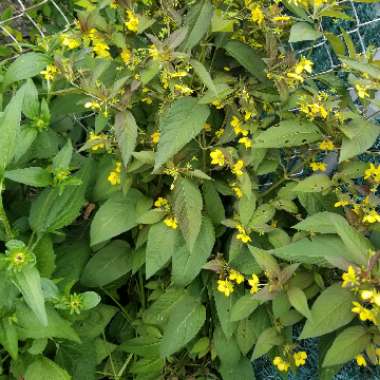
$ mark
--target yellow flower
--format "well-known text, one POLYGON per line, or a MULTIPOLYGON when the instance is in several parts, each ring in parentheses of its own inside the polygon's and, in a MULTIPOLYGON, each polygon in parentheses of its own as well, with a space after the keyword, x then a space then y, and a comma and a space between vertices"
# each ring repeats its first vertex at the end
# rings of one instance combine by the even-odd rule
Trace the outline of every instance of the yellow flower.
POLYGON ((363 223, 368 223, 372 224, 378 222, 380 222, 380 215, 374 210, 372 210, 364 216, 362 220, 363 223))
POLYGON ((331 151, 335 149, 334 143, 330 140, 326 139, 319 144, 319 149, 329 151, 331 151))
POLYGON ((119 185, 121 182, 121 170, 122 166, 120 161, 117 161, 114 168, 110 173, 107 179, 113 186, 119 185))
POLYGON ((215 165, 224 166, 225 164, 225 159, 224 155, 222 151, 218 149, 216 149, 210 153, 211 160, 212 158, 211 164, 215 165))
POLYGON ((158 197, 156 201, 154 202, 154 206, 158 208, 167 206, 168 204, 168 203, 167 199, 166 199, 162 197, 158 197))
POLYGON ((91 131, 88 138, 87 142, 90 144, 90 149, 93 151, 95 151, 106 148, 105 147, 105 142, 107 138, 108 137, 104 134, 96 134, 96 133, 91 131))
POLYGON ((356 84, 355 87, 357 94, 359 98, 364 99, 364 98, 369 97, 369 93, 367 92, 368 88, 367 86, 364 86, 360 84, 356 84))
POLYGON ((276 16, 271 19, 275 22, 286 22, 290 20, 291 18, 289 16, 283 15, 281 16, 276 16))
POLYGON ((295 364, 297 367, 305 365, 307 357, 307 353, 304 351, 298 351, 300 352, 295 352, 293 355, 293 357, 295 364))
POLYGON ((306 57, 301 57, 300 61, 297 63, 294 70, 296 74, 300 74, 306 71, 307 73, 311 73, 313 69, 313 63, 312 61, 305 58, 306 57))
POLYGON ((231 187, 234 192, 236 196, 236 197, 240 199, 243 195, 242 191, 239 187, 234 184, 232 184, 231 187))
POLYGON ((242 127, 241 122, 239 118, 235 116, 233 116, 230 123, 236 135, 242 134, 243 136, 247 136, 249 131, 242 127))
POLYGON ((237 285, 238 284, 242 283, 244 280, 244 276, 239 272, 233 269, 231 269, 229 273, 229 280, 231 281, 235 281, 237 285))
POLYGON ((250 291, 251 294, 254 294, 258 292, 259 288, 258 289, 259 280, 258 276, 256 274, 252 274, 251 278, 248 280, 248 284, 249 284, 251 288, 250 291))
POLYGON ((251 19, 254 23, 255 22, 260 25, 262 24, 265 18, 262 9, 259 5, 257 5, 251 9, 251 19))
POLYGON ((234 164, 231 171, 233 171, 231 172, 237 176, 239 176, 243 175, 243 171, 242 170, 244 167, 244 161, 240 159, 234 164))
POLYGON ((132 10, 127 10, 127 15, 128 19, 125 23, 125 25, 127 28, 129 30, 135 33, 139 32, 138 31, 139 20, 132 10))
POLYGON ((252 147, 252 140, 250 138, 246 137, 243 137, 238 140, 239 143, 244 145, 246 149, 248 149, 252 147))
POLYGON ((287 372, 289 369, 290 365, 279 356, 276 356, 273 360, 273 364, 276 366, 279 371, 283 372, 287 372))
POLYGON ((124 49, 123 49, 120 55, 124 63, 126 64, 130 63, 132 57, 132 53, 130 49, 126 48, 124 49))
POLYGON ((360 354, 355 357, 355 361, 356 360, 358 366, 361 366, 366 367, 367 365, 367 363, 365 357, 361 354, 360 354))
POLYGON ((345 288, 345 287, 359 285, 359 280, 358 280, 356 272, 354 268, 350 265, 348 268, 347 272, 344 272, 342 275, 342 281, 343 279, 342 287, 345 288))
POLYGON ((152 133, 151 136, 151 142, 154 144, 158 144, 158 143, 160 139, 160 132, 158 131, 156 131, 152 133))
POLYGON ((353 305, 352 312, 358 314, 361 321, 366 321, 368 320, 374 322, 372 323, 376 323, 376 319, 372 311, 373 310, 367 309, 364 307, 358 302, 353 302, 353 305))
POLYGON ((221 138, 224 133, 225 129, 224 131, 224 128, 222 128, 218 129, 215 133, 215 135, 217 138, 221 138))
POLYGON ((360 294, 360 295, 362 299, 363 300, 368 301, 372 299, 374 295, 374 292, 371 290, 362 290, 360 294))
POLYGON ((334 205, 334 207, 344 207, 350 204, 350 202, 346 200, 339 200, 341 201, 337 201, 334 205))
POLYGON ((192 89, 185 85, 175 84, 173 88, 182 94, 185 95, 191 95, 194 91, 192 89))
POLYGON ((109 48, 110 50, 110 48, 104 41, 100 40, 95 40, 94 44, 93 45, 93 50, 97 57, 104 58, 109 58, 110 56, 109 48))
POLYGON ((217 100, 213 101, 212 103, 210 103, 218 109, 222 109, 224 106, 221 101, 217 100))
POLYGON ((380 183, 380 165, 377 166, 377 167, 372 163, 370 163, 370 167, 365 170, 364 175, 364 179, 368 179, 370 178, 376 182, 376 183, 380 183))
POLYGON ((303 83, 304 79, 302 76, 296 73, 290 72, 288 72, 287 75, 287 77, 298 81, 302 83, 303 83))
POLYGON ((101 107, 100 103, 94 100, 95 101, 90 101, 85 103, 84 106, 86 109, 90 109, 94 111, 97 110, 99 110, 101 107))
POLYGON ((319 171, 323 172, 327 170, 326 169, 327 167, 325 163, 317 162, 312 162, 311 164, 310 162, 310 167, 315 173, 315 171, 319 171))
POLYGON ((242 225, 238 224, 236 227, 236 228, 239 232, 236 236, 237 239, 242 241, 242 242, 246 244, 252 241, 250 237, 247 233, 245 229, 242 225))
POLYGON ((211 130, 211 125, 209 123, 205 123, 203 126, 203 130, 206 132, 210 132, 211 130))
POLYGON ((73 38, 67 35, 68 34, 64 34, 62 35, 61 36, 61 41, 62 45, 70 49, 71 50, 77 48, 81 45, 81 43, 79 39, 73 38))
POLYGON ((175 217, 167 217, 164 219, 164 223, 169 227, 173 229, 177 229, 178 226, 177 221, 175 217))
POLYGON ((233 293, 234 289, 233 284, 228 280, 219 280, 217 281, 218 287, 217 285, 217 290, 222 293, 227 297, 228 297, 233 293))
POLYGON ((169 73, 170 78, 179 78, 186 77, 188 74, 188 72, 184 71, 176 71, 178 72, 173 72, 169 73))
POLYGON ((45 80, 51 81, 54 80, 54 79, 58 73, 58 68, 54 65, 53 64, 49 64, 45 69, 40 72, 40 74, 44 76, 45 80))

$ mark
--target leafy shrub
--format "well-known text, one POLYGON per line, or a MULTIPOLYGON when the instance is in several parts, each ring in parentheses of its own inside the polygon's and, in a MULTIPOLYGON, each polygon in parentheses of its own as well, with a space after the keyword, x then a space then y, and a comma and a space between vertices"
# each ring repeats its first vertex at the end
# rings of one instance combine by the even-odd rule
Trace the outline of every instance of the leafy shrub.
MULTIPOLYGON (((1 64, 3 111, 0 118, 1 230, 0 336, 3 379, 231 379, 254 379, 251 361, 266 355, 281 373, 294 372, 309 359, 301 340, 320 336, 320 378, 329 379, 347 362, 355 358, 360 367, 380 362, 379 230, 378 197, 380 169, 375 160, 378 152, 371 149, 379 134, 379 127, 366 112, 368 106, 377 104, 373 97, 380 81, 380 68, 372 50, 359 55, 348 32, 337 36, 321 30, 322 20, 349 20, 344 3, 327 0, 269 1, 218 0, 114 1, 81 0, 66 4, 78 17, 69 30, 43 38, 31 36, 24 53, 1 64), (296 55, 289 45, 318 40, 324 35, 342 65, 338 72, 315 74, 316 63, 307 55, 296 55), (294 325, 303 325, 301 336, 295 336, 294 325), (356 90, 355 102, 349 88, 356 90)), ((55 7, 47 4, 40 16, 47 24, 55 7)), ((8 55, 15 45, 9 44, 8 55)))

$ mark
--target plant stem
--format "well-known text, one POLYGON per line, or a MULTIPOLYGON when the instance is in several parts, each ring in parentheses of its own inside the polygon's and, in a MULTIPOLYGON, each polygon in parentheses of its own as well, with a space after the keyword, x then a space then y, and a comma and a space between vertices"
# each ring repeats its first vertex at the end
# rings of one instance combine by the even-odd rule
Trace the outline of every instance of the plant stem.
POLYGON ((4 208, 2 195, 4 187, 3 186, 3 179, 1 179, 0 182, 0 220, 3 224, 6 236, 6 239, 9 240, 13 239, 14 236, 11 227, 10 223, 7 216, 4 208))

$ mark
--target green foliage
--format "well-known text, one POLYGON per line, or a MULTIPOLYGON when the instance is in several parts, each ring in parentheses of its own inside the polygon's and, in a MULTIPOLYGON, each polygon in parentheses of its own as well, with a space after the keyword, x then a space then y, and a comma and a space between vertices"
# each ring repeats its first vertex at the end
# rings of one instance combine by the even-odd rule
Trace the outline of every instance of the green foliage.
MULTIPOLYGON (((380 361, 379 201, 380 169, 373 146, 379 137, 379 125, 365 109, 380 106, 374 95, 380 86, 380 69, 372 49, 359 55, 349 33, 341 29, 338 35, 321 30, 326 20, 351 20, 343 1, 169 0, 165 1, 67 0, 64 7, 71 20, 64 32, 59 32, 54 2, 32 2, 27 14, 35 18, 46 37, 25 33, 9 40, 14 28, 4 24, 5 41, 0 53, 5 58, 0 67, 0 338, 1 380, 74 380, 255 379, 252 361, 264 356, 275 365, 283 378, 309 362, 301 340, 317 337, 321 344, 319 378, 323 379, 354 358, 358 364, 375 365, 380 361), (336 71, 321 75, 309 55, 297 55, 298 42, 326 40, 342 64, 336 71), (294 338, 295 324, 303 327, 300 335, 294 338)), ((0 19, 19 19, 6 8, 0 19)))

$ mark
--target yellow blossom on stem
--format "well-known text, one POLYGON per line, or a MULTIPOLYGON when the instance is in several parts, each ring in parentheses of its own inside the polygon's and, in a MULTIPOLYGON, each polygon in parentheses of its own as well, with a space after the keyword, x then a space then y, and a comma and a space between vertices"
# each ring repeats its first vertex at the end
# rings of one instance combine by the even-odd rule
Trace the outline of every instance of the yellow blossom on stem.
POLYGON ((191 95, 194 91, 190 88, 188 86, 179 84, 175 84, 174 87, 174 89, 184 95, 191 95))
POLYGON ((295 352, 293 355, 294 362, 297 367, 302 366, 306 364, 307 354, 305 351, 298 351, 300 352, 295 352))
POLYGON ((350 265, 348 268, 347 272, 344 272, 342 275, 342 281, 343 279, 342 286, 344 288, 350 286, 355 286, 359 285, 359 280, 356 273, 355 268, 350 265))
POLYGON ((371 162, 369 168, 366 169, 364 173, 364 179, 371 179, 377 183, 380 183, 380 165, 377 166, 377 167, 372 163, 371 162))
POLYGON ((227 297, 228 297, 233 293, 234 289, 233 284, 228 280, 218 280, 217 285, 217 290, 222 293, 227 297))
POLYGON ((110 173, 107 179, 113 186, 119 185, 121 182, 121 171, 122 165, 120 161, 117 161, 114 168, 110 173))
POLYGON ((93 52, 95 53, 97 57, 102 58, 108 58, 111 56, 109 51, 110 47, 109 48, 108 44, 101 40, 95 40, 95 41, 93 44, 93 52))
POLYGON ((261 5, 257 5, 251 9, 251 20, 256 23, 260 25, 264 22, 265 17, 261 7, 259 6, 261 5))
POLYGON ((218 138, 221 138, 223 135, 225 130, 223 129, 225 128, 221 128, 219 129, 215 132, 215 136, 218 138))
POLYGON ((158 131, 156 131, 151 134, 151 140, 152 144, 158 144, 158 143, 160 139, 160 132, 158 131))
POLYGON ((237 176, 239 176, 243 175, 243 171, 242 170, 244 167, 244 161, 240 159, 234 164, 231 171, 233 171, 231 172, 237 176))
POLYGON ((355 87, 357 94, 359 98, 363 99, 367 97, 369 97, 368 88, 367 86, 364 86, 360 84, 356 84, 355 87))
POLYGON ((66 34, 62 34, 64 35, 61 35, 61 41, 62 45, 66 47, 71 50, 77 48, 81 45, 81 41, 77 38, 70 37, 70 36, 66 34))
POLYGON ((334 205, 334 207, 344 207, 350 204, 350 202, 346 200, 339 200, 341 201, 337 201, 334 205))
POLYGON ((234 183, 230 185, 232 186, 231 187, 234 192, 236 196, 236 197, 240 199, 243 195, 243 193, 241 189, 234 183))
POLYGON ((372 299, 374 295, 374 291, 372 290, 362 290, 360 293, 361 299, 367 301, 371 300, 372 299))
POLYGON ((51 64, 49 64, 45 69, 40 72, 40 74, 44 76, 44 79, 50 81, 54 80, 54 79, 58 73, 58 69, 55 65, 51 64))
POLYGON ((353 305, 352 312, 359 315, 360 320, 365 321, 371 321, 374 323, 376 323, 376 319, 374 313, 373 315, 373 311, 364 307, 358 302, 355 302, 354 300, 353 305))
POLYGON ((105 142, 107 138, 108 137, 104 134, 96 134, 95 132, 91 131, 89 135, 89 137, 87 141, 90 145, 91 152, 92 151, 97 151, 105 148, 105 142))
POLYGON ((174 217, 168 217, 164 219, 164 223, 169 227, 173 229, 177 229, 178 225, 177 223, 177 219, 174 217))
POLYGON ((230 123, 236 135, 242 134, 243 136, 247 136, 249 131, 242 127, 241 121, 238 117, 234 116, 233 116, 230 123))
POLYGON ((238 224, 236 227, 236 228, 239 232, 236 236, 237 239, 242 241, 242 242, 246 244, 252 241, 251 240, 250 236, 247 233, 245 229, 242 225, 238 224))
POLYGON ((313 67, 313 62, 310 60, 304 57, 301 57, 300 61, 297 63, 294 69, 294 70, 296 74, 300 74, 304 72, 311 73, 312 73, 313 67))
POLYGON ((367 223, 372 224, 378 222, 380 222, 380 215, 375 211, 377 210, 371 210, 365 215, 364 216, 362 220, 363 223, 367 223))
POLYGON ((248 280, 248 284, 250 285, 251 289, 250 288, 250 293, 253 294, 257 293, 259 289, 258 287, 259 283, 259 278, 256 274, 252 274, 251 278, 249 279, 248 280))
POLYGON ((243 145, 244 145, 246 149, 248 149, 252 147, 252 140, 250 138, 246 137, 243 137, 238 140, 238 142, 243 145))
POLYGON ((273 359, 273 363, 277 368, 280 372, 286 372, 288 371, 290 366, 288 362, 287 362, 279 356, 277 356, 273 359))
POLYGON ((357 365, 360 366, 366 367, 367 365, 367 363, 365 357, 361 354, 360 354, 355 357, 355 358, 357 365))
POLYGON ((100 103, 97 101, 93 100, 93 101, 86 102, 84 105, 84 106, 86 109, 90 109, 94 111, 97 110, 99 110, 101 107, 100 103))
POLYGON ((238 284, 242 283, 244 280, 244 276, 239 272, 233 269, 231 269, 229 273, 229 277, 228 277, 230 281, 235 281, 237 285, 238 284))
POLYGON ((224 166, 225 164, 225 159, 224 155, 222 151, 218 149, 214 149, 210 154, 211 160, 212 158, 211 164, 215 165, 224 166))
POLYGON ((325 163, 319 162, 312 162, 310 163, 310 167, 314 172, 316 171, 318 171, 325 172, 327 167, 325 163))
POLYGON ((167 199, 166 199, 162 197, 158 197, 156 201, 154 202, 154 206, 158 208, 164 207, 168 205, 168 203, 167 199))
POLYGON ((124 48, 121 53, 120 55, 122 59, 125 64, 129 64, 131 62, 132 54, 131 50, 127 48, 124 48))
POLYGON ((290 16, 282 15, 280 16, 276 16, 272 18, 272 21, 277 22, 286 22, 290 20, 291 19, 290 16))
POLYGON ((319 145, 319 149, 327 151, 331 151, 335 149, 335 145, 334 144, 331 140, 325 139, 319 145))
POLYGON ((135 33, 137 33, 138 32, 139 20, 138 18, 132 10, 127 10, 127 15, 128 19, 125 23, 125 25, 127 28, 129 30, 135 33))

